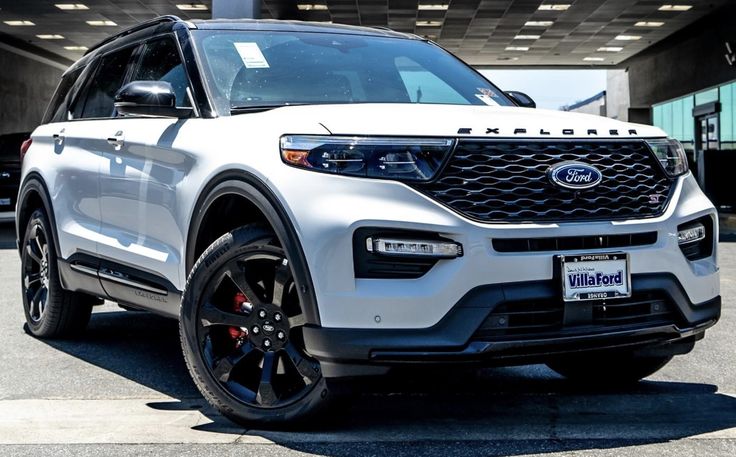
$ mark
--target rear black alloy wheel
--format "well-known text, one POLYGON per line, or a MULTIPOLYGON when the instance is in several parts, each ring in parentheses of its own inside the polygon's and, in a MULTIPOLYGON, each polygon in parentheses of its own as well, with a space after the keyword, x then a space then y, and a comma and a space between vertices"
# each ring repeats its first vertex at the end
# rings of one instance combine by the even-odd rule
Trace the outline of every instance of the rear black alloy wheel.
POLYGON ((190 371, 205 397, 226 415, 241 423, 256 422, 262 423, 287 422, 302 418, 322 404, 327 394, 319 363, 305 352, 301 327, 306 323, 292 271, 283 249, 277 246, 273 235, 261 227, 245 227, 234 231, 215 242, 202 256, 193 269, 182 303, 181 330, 183 347, 190 371))
POLYGON ((46 307, 49 289, 49 256, 47 239, 40 221, 35 221, 31 228, 25 244, 23 272, 23 284, 28 311, 28 315, 32 323, 38 323, 42 320, 46 307))
POLYGON ((92 306, 100 302, 95 297, 69 291, 63 289, 59 278, 55 245, 48 217, 44 211, 39 209, 32 214, 27 225, 22 243, 21 256, 22 296, 28 331, 36 337, 51 338, 75 336, 83 331, 89 322, 92 306))

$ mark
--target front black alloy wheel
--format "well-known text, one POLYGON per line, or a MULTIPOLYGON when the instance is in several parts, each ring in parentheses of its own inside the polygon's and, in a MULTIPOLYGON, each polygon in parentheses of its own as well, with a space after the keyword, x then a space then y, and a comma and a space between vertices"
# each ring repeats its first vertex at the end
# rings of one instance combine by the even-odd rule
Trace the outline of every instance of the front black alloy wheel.
POLYGON ((318 362, 305 353, 301 327, 306 323, 295 280, 286 255, 271 232, 261 226, 246 226, 229 233, 213 243, 200 258, 191 273, 182 302, 180 328, 183 349, 191 374, 204 396, 225 415, 240 423, 285 423, 301 419, 323 407, 328 393, 318 362))
POLYGON ((28 222, 22 244, 21 255, 22 296, 28 331, 35 336, 43 338, 51 338, 75 336, 83 331, 89 322, 92 306, 100 302, 95 297, 64 290, 59 279, 56 253, 53 236, 48 218, 45 212, 39 208, 32 214, 28 222))

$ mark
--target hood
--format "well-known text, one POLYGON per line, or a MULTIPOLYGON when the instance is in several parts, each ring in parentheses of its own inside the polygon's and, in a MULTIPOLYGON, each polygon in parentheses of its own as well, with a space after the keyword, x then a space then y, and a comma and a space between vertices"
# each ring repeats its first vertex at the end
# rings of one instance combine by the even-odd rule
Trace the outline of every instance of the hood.
POLYGON ((318 122, 334 135, 371 135, 456 136, 520 138, 640 138, 665 137, 666 133, 655 127, 640 124, 626 123, 599 116, 548 110, 512 107, 413 104, 346 104, 342 105, 311 105, 286 107, 273 110, 270 114, 297 119, 309 119, 318 122))

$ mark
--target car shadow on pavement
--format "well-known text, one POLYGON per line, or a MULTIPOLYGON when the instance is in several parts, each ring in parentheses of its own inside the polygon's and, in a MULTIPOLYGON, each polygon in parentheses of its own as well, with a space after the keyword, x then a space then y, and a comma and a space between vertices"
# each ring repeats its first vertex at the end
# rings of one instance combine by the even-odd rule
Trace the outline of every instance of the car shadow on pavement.
POLYGON ((464 448, 463 457, 568 451, 656 443, 736 428, 736 398, 718 393, 715 385, 680 382, 647 381, 627 389, 609 389, 571 384, 541 365, 513 368, 418 370, 354 382, 356 393, 341 399, 333 412, 318 422, 286 431, 242 430, 207 406, 190 379, 179 346, 177 323, 148 313, 131 311, 94 312, 87 332, 82 339, 71 341, 45 341, 52 347, 178 400, 151 402, 148 407, 163 410, 198 410, 214 422, 197 426, 194 430, 259 436, 295 450, 323 455, 427 455, 431 454, 456 455, 458 445, 464 448))
POLYGON ((93 312, 88 328, 81 337, 69 340, 41 340, 46 344, 66 353, 171 397, 181 399, 202 399, 190 377, 183 359, 179 342, 177 321, 165 318, 143 311, 121 311, 93 312))

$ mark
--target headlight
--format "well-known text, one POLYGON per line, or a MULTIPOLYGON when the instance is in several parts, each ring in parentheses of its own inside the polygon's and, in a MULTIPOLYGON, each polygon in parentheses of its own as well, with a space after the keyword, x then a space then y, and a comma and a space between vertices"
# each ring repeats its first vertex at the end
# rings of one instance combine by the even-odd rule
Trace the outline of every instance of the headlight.
POLYGON ((411 181, 429 181, 436 175, 454 145, 453 139, 416 138, 368 137, 306 136, 288 135, 281 137, 280 143, 282 160, 290 165, 311 170, 344 175, 411 181))
POLYGON ((647 141, 652 150, 667 174, 671 177, 682 175, 688 171, 688 166, 687 159, 684 148, 680 142, 674 139, 664 139, 662 140, 651 140, 647 141))

